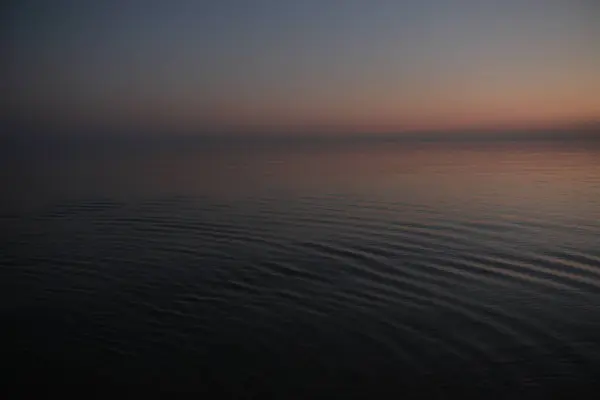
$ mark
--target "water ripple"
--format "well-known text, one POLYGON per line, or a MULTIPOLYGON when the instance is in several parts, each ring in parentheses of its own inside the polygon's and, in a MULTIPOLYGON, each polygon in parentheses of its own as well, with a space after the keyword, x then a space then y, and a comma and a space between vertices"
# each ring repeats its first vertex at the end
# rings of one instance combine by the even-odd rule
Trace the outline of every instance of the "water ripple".
MULTIPOLYGON (((454 376, 446 385, 486 387, 497 385, 515 388, 525 385, 539 386, 547 376, 561 382, 583 382, 600 362, 591 355, 596 347, 577 337, 577 332, 556 322, 575 320, 561 317, 558 310, 600 303, 600 254, 591 248, 559 245, 563 235, 600 235, 600 225, 591 223, 575 231, 569 224, 537 220, 533 217, 460 220, 445 218, 432 208, 348 198, 333 194, 322 197, 305 197, 289 203, 266 196, 241 203, 223 203, 195 197, 124 203, 102 200, 64 204, 21 219, 1 258, 10 266, 12 284, 30 296, 22 308, 45 304, 52 314, 64 309, 68 315, 50 335, 71 335, 67 357, 82 362, 78 352, 83 348, 99 357, 89 368, 108 371, 124 358, 138 368, 149 358, 167 354, 172 366, 176 359, 203 369, 220 350, 239 359, 241 364, 230 368, 252 380, 262 382, 277 371, 277 359, 297 360, 303 372, 334 381, 341 370, 372 378, 395 369, 408 385, 454 376), (456 377, 455 372, 461 369, 469 378, 456 377)), ((40 348, 36 333, 27 331, 21 340, 52 359, 53 355, 40 348)), ((430 396, 442 398, 445 392, 434 385, 430 396)), ((218 382, 220 374, 214 371, 209 374, 218 382)))

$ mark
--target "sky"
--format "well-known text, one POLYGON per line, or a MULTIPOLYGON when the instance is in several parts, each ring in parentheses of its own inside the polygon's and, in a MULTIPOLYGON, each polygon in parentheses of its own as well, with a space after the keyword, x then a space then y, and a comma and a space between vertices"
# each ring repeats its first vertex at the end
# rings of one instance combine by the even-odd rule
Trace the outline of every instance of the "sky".
POLYGON ((4 119, 59 126, 153 129, 201 134, 208 132, 270 132, 278 134, 326 132, 392 132, 459 129, 463 127, 529 127, 600 120, 600 10, 600 3, 594 0, 202 0, 194 1, 160 0, 20 0, 2 6, 1 36, 3 92, 1 110, 4 119))

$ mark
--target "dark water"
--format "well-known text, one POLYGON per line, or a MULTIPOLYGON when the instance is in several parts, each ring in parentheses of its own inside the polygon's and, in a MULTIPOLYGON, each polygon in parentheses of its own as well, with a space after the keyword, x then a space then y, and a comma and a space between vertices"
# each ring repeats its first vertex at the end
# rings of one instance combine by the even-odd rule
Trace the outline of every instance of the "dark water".
POLYGON ((457 394, 506 399, 550 398, 594 388, 600 372, 600 148, 586 145, 518 144, 375 146, 329 148, 265 148, 98 151, 40 151, 4 157, 1 179, 6 191, 2 201, 0 309, 3 323, 2 357, 8 381, 23 385, 86 386, 86 390, 117 389, 213 392, 212 397, 255 398, 377 397, 444 398, 457 394))

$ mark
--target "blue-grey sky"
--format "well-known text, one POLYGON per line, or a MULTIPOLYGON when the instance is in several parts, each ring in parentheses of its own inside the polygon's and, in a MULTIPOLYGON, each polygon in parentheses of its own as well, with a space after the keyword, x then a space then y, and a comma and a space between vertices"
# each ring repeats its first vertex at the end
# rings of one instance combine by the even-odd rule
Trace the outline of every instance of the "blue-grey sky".
POLYGON ((480 126, 522 126, 600 119, 600 3, 593 0, 210 0, 187 1, 167 0, 22 0, 5 9, 1 31, 6 64, 3 70, 8 95, 3 106, 9 117, 44 121, 49 124, 78 123, 85 125, 156 127, 197 132, 215 129, 299 132, 315 130, 392 131, 480 126))

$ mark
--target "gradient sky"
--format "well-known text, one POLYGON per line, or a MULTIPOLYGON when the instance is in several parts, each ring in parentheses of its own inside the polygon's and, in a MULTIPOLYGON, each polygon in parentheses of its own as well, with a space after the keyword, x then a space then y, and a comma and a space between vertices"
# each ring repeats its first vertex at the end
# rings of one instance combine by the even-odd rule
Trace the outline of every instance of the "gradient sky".
POLYGON ((56 124, 147 127, 204 132, 217 130, 290 132, 333 131, 394 131, 482 126, 521 126, 600 120, 600 3, 594 0, 213 0, 198 1, 156 0, 21 0, 3 10, 1 34, 5 62, 2 68, 5 90, 2 111, 10 118, 56 124))

